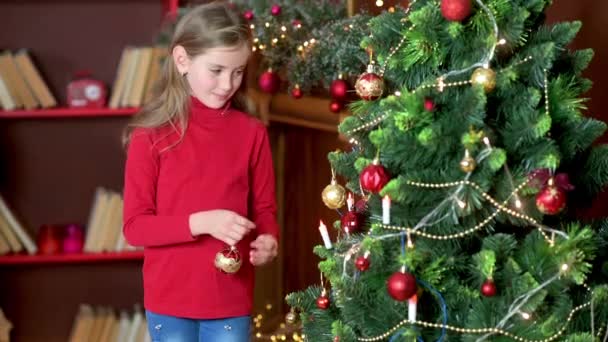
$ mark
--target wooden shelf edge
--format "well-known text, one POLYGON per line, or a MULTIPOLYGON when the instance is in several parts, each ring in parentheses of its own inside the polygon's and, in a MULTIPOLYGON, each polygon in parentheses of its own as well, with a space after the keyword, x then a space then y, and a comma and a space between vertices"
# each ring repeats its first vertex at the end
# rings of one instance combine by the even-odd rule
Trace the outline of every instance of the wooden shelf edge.
POLYGON ((139 108, 119 108, 115 109, 107 108, 51 108, 49 109, 15 110, 11 111, 0 111, 0 119, 12 119, 35 118, 46 118, 50 119, 57 118, 82 117, 95 117, 118 116, 131 116, 138 112, 139 108))
POLYGON ((96 263, 116 261, 143 260, 143 251, 136 251, 113 252, 101 253, 87 253, 69 254, 47 255, 10 255, 0 256, 0 265, 30 265, 53 264, 75 264, 96 263))
POLYGON ((334 113, 329 110, 330 99, 311 96, 305 96, 299 99, 293 99, 290 95, 280 93, 272 95, 264 93, 254 88, 249 88, 246 93, 255 104, 257 112, 264 123, 277 122, 331 132, 338 132, 338 126, 344 117, 348 115, 348 111, 345 110, 339 113, 334 113))

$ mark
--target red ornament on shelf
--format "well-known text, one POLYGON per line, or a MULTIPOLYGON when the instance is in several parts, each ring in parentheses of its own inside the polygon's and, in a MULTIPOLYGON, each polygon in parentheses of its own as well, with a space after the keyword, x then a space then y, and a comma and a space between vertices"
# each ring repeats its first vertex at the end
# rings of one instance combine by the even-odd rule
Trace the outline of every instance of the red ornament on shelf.
POLYGON ((280 5, 276 5, 276 4, 271 7, 271 13, 273 16, 277 16, 281 14, 282 9, 280 5))
POLYGON ((384 167, 379 164, 379 160, 376 158, 371 164, 364 168, 360 176, 360 182, 363 189, 370 192, 375 193, 379 193, 382 189, 388 182, 390 178, 388 173, 384 167))
POLYGON ((106 104, 106 95, 107 91, 105 85, 101 81, 93 79, 90 72, 86 71, 81 71, 76 74, 75 79, 70 82, 67 87, 67 102, 69 107, 76 108, 103 108, 106 104))
POLYGON ((369 269, 370 265, 370 261, 367 254, 369 253, 366 253, 366 255, 358 257, 355 262, 355 266, 359 271, 363 272, 369 269))
POLYGON ((488 279, 482 284, 481 289, 481 294, 487 297, 492 297, 496 295, 497 291, 495 284, 492 279, 488 279))
POLYGON ((465 19, 470 15, 472 7, 471 4, 471 0, 441 0, 441 11, 444 18, 450 21, 461 21, 465 19))
POLYGON ((338 79, 333 81, 331 85, 330 86, 330 93, 331 97, 335 100, 342 101, 346 99, 348 95, 347 90, 348 92, 348 85, 346 81, 340 78, 338 79))
POLYGON ((277 92, 279 88, 280 84, 280 79, 276 73, 271 70, 273 69, 269 69, 260 75, 258 82, 260 89, 265 92, 272 94, 277 92))
POLYGON ((565 208, 567 200, 566 193, 562 188, 555 185, 552 179, 550 179, 545 186, 536 196, 536 205, 539 210, 544 214, 550 215, 554 215, 559 213, 565 208))
POLYGON ((243 15, 246 20, 250 21, 254 19, 254 14, 252 10, 248 10, 246 11, 245 11, 244 15, 243 15))
POLYGON ((387 281, 387 290, 390 296, 394 299, 398 301, 404 301, 412 297, 417 292, 417 288, 416 281, 415 277, 411 274, 402 269, 401 271, 396 272, 392 275, 391 275, 387 281))
POLYGON ((435 104, 433 100, 429 98, 426 98, 424 101, 424 109, 429 112, 435 111, 434 110, 435 108, 435 104))
POLYGON ((42 225, 39 230, 37 236, 37 243, 38 253, 46 255, 53 254, 60 254, 62 251, 63 227, 56 225, 42 225))
POLYGON ((355 89, 358 96, 365 100, 369 101, 377 99, 381 96, 384 91, 384 83, 383 78, 374 72, 374 66, 370 64, 366 72, 359 76, 355 84, 355 89))
POLYGON ((303 95, 303 93, 299 85, 295 85, 291 92, 292 97, 296 99, 300 99, 303 95))
POLYGON ((342 102, 334 100, 332 100, 329 107, 332 112, 334 113, 338 113, 343 109, 343 105, 342 102))
POLYGON ((330 305, 330 301, 325 289, 324 288, 320 296, 320 297, 317 298, 316 304, 318 308, 324 310, 328 309, 330 305))
POLYGON ((71 224, 67 226, 66 225, 63 240, 63 252, 67 254, 68 253, 80 253, 83 251, 84 241, 84 235, 83 228, 80 226, 75 224, 71 224))

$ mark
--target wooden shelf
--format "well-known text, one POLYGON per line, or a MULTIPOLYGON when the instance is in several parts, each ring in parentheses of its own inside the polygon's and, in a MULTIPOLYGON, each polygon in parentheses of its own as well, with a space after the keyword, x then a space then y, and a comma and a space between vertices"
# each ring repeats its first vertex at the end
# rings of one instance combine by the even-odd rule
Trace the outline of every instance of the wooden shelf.
POLYGON ((96 263, 118 261, 143 260, 143 251, 128 251, 124 252, 92 253, 69 254, 49 255, 12 255, 0 256, 0 265, 30 265, 53 264, 75 264, 96 263))
POLYGON ((93 117, 116 116, 130 116, 135 114, 140 108, 120 108, 116 109, 104 108, 53 108, 51 109, 19 110, 9 111, 0 111, 0 119, 9 119, 13 118, 17 119, 26 118, 58 118, 81 117, 93 117))

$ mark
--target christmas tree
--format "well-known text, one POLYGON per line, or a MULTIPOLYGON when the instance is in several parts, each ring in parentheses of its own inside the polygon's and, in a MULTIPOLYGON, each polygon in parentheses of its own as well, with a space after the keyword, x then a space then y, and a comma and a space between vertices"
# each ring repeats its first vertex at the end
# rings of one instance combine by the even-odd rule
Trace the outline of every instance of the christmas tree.
POLYGON ((351 103, 352 114, 338 127, 352 145, 350 151, 329 153, 331 168, 338 175, 323 192, 323 201, 340 214, 333 228, 340 232, 336 241, 331 241, 320 223, 324 244, 313 249, 320 258, 320 284, 287 296, 289 322, 300 318, 307 341, 607 341, 608 297, 606 253, 608 226, 604 220, 582 221, 578 215, 608 183, 608 146, 594 143, 606 130, 605 123, 586 116, 584 95, 592 83, 581 75, 594 54, 591 50, 570 51, 567 47, 582 25, 577 22, 546 25, 544 13, 551 0, 414 0, 405 8, 398 8, 368 20, 369 33, 359 44, 369 55, 370 65, 354 85, 361 100, 351 103), (338 183, 344 178, 346 190, 338 183))

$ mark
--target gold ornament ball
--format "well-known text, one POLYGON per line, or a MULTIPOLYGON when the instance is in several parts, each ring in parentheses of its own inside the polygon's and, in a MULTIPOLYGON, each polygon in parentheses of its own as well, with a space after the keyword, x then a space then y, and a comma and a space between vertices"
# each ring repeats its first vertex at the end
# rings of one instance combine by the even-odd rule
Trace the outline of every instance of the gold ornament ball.
POLYGON ((229 249, 223 250, 217 253, 215 259, 214 263, 217 268, 222 271, 226 273, 231 274, 235 273, 241 268, 242 262, 240 255, 236 247, 232 247, 229 249))
POLYGON ((345 188, 333 181, 332 183, 326 186, 322 192, 322 199, 324 203, 328 208, 333 209, 337 209, 341 208, 344 204, 346 199, 346 193, 345 188))
POLYGON ((473 84, 482 85, 486 92, 491 92, 496 86, 496 73, 492 69, 480 67, 475 70, 472 75, 471 80, 473 84))
POLYGON ((297 321, 297 315, 294 311, 290 311, 290 312, 286 314, 285 321, 289 324, 295 324, 297 321))
POLYGON ((460 167, 463 172, 469 173, 474 171, 476 167, 476 163, 475 159, 467 155, 460 161, 460 167))

